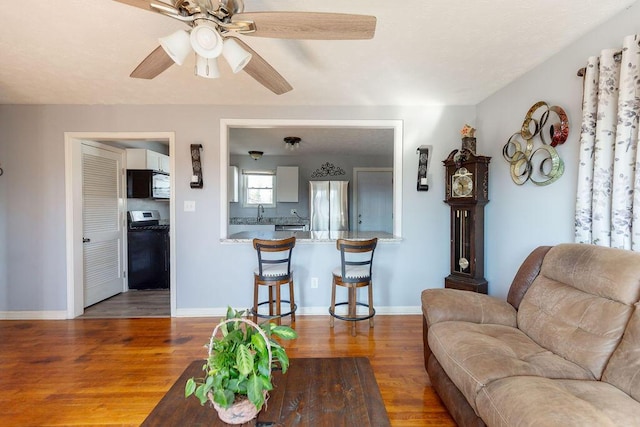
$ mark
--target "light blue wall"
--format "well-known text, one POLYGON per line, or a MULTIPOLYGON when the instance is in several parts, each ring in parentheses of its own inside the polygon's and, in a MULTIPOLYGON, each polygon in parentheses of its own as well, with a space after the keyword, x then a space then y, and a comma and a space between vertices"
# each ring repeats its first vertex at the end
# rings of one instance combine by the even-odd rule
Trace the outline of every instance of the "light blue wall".
MULTIPOLYGON (((478 152, 491 157, 490 200, 486 210, 486 272, 491 294, 504 296, 521 261, 536 246, 573 240, 573 223, 581 100, 581 79, 574 75, 588 57, 607 47, 619 46, 624 35, 638 32, 640 6, 635 5, 475 107, 332 107, 96 106, 0 106, 0 165, 6 173, 0 179, 0 311, 65 311, 66 305, 64 156, 64 132, 176 131, 176 216, 173 220, 176 233, 177 308, 184 313, 229 305, 244 307, 251 301, 251 274, 255 255, 249 245, 220 244, 220 204, 219 191, 219 120, 223 118, 302 119, 399 119, 404 121, 402 243, 381 245, 376 256, 376 305, 386 307, 418 307, 420 290, 430 287, 441 287, 448 270, 449 225, 448 208, 444 201, 444 173, 440 160, 460 145, 459 130, 465 122, 477 126, 478 152), (500 153, 508 137, 518 129, 528 108, 539 99, 565 108, 571 124, 570 139, 558 149, 567 166, 563 178, 548 187, 516 186, 511 181, 507 165, 500 153), (434 145, 429 192, 416 192, 417 147, 424 144, 434 145), (204 189, 189 188, 191 169, 188 145, 192 143, 203 143, 204 189), (196 201, 196 212, 182 212, 184 200, 196 201)), ((337 258, 332 244, 299 244, 295 253, 298 299, 301 307, 327 307, 330 272, 337 258), (320 287, 313 291, 308 284, 311 277, 320 278, 320 287)))
POLYGON ((521 78, 491 96, 477 106, 477 116, 478 134, 487 149, 486 154, 493 157, 491 164, 490 195, 491 200, 486 209, 486 252, 488 258, 486 276, 490 284, 490 293, 501 296, 506 296, 512 279, 522 261, 535 247, 573 241, 574 235, 574 220, 579 140, 581 122, 582 78, 576 76, 577 69, 585 66, 587 57, 597 55, 602 49, 621 47, 623 36, 640 32, 640 5, 636 4, 629 9, 602 25, 521 78), (515 185, 510 178, 509 165, 502 157, 502 147, 510 136, 520 129, 526 112, 536 101, 545 101, 551 105, 561 106, 567 113, 570 124, 569 138, 565 144, 557 147, 560 157, 564 160, 566 168, 563 176, 556 182, 548 186, 537 187, 529 182, 522 186, 515 185))
MULTIPOLYGON (((376 255, 376 305, 382 307, 419 307, 420 290, 429 287, 441 287, 448 270, 449 223, 448 208, 444 203, 444 172, 440 160, 460 145, 459 130, 465 122, 475 122, 475 107, 296 107, 134 106, 0 106, 0 162, 6 173, 0 180, 0 231, 5 229, 5 236, 0 242, 0 311, 66 311, 64 132, 171 131, 176 132, 175 167, 175 187, 176 217, 172 219, 176 234, 177 258, 174 266, 177 276, 177 308, 183 314, 229 305, 241 307, 250 305, 255 254, 250 245, 221 244, 219 231, 221 204, 219 193, 220 162, 219 141, 221 118, 295 119, 402 120, 404 125, 403 168, 403 211, 402 220, 404 240, 400 243, 380 245, 376 255), (434 148, 430 174, 432 180, 429 192, 416 192, 415 185, 418 158, 415 150, 422 144, 432 144, 434 148), (193 143, 203 143, 204 189, 191 189, 189 185, 191 170, 189 147, 193 143), (184 200, 196 201, 196 212, 183 212, 184 200)), ((299 306, 327 308, 329 300, 330 272, 337 261, 335 246, 330 244, 298 244, 295 254, 299 306), (312 291, 309 281, 312 276, 320 278, 320 287, 312 291)))

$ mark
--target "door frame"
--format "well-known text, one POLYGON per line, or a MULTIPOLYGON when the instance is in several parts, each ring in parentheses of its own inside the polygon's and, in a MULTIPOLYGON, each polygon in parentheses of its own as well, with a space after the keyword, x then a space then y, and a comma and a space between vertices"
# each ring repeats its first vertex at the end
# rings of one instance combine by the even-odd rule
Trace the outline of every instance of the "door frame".
MULTIPOLYGON (((81 144, 86 141, 102 142, 163 140, 169 142, 169 150, 171 171, 170 184, 172 189, 170 197, 170 221, 173 226, 175 214, 175 132, 65 132, 65 205, 66 239, 67 293, 67 318, 71 319, 84 314, 83 296, 84 292, 82 250, 82 219, 81 176, 81 144)), ((171 316, 175 316, 176 310, 175 227, 170 226, 170 294, 171 316)), ((122 168, 126 170, 126 155, 122 168)), ((124 228, 126 233, 126 222, 124 228)))
MULTIPOLYGON (((391 167, 353 167, 353 188, 352 201, 353 205, 351 223, 355 225, 357 224, 358 218, 359 201, 358 198, 358 174, 361 172, 391 172, 393 181, 394 175, 393 170, 395 169, 391 167)), ((394 187, 392 182, 392 197, 395 197, 394 193, 394 187)), ((393 224, 396 218, 392 217, 392 228, 394 228, 393 224)), ((393 208, 392 208, 392 216, 395 212, 393 208)), ((392 207, 395 202, 392 199, 392 207)))

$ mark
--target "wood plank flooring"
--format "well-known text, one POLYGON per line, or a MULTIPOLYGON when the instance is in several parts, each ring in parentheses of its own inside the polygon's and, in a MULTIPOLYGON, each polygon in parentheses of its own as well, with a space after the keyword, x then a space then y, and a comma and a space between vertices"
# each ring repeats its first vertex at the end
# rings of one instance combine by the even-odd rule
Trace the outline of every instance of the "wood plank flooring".
MULTIPOLYGON (((206 353, 203 347, 218 320, 213 318, 139 318, 135 319, 84 319, 56 321, 0 321, 0 426, 132 426, 140 424, 191 361, 204 358, 206 353)), ((337 322, 334 329, 329 328, 328 316, 299 316, 293 326, 300 336, 297 340, 284 343, 290 357, 321 357, 362 356, 370 358, 392 426, 451 426, 455 424, 432 389, 423 365, 421 335, 421 315, 406 316, 376 316, 375 329, 369 329, 365 321, 358 324, 357 337, 352 337, 346 322, 337 322)))
POLYGON ((170 317, 170 293, 169 289, 162 289, 160 290, 132 290, 119 294, 86 308, 82 318, 125 318, 148 317, 170 317))

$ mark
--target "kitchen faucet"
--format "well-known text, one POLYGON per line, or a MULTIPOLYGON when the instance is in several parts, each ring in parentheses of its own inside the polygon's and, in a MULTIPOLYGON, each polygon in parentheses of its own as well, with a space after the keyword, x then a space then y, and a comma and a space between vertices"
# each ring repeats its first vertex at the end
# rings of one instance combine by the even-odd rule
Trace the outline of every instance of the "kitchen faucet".
POLYGON ((257 222, 261 222, 263 218, 264 210, 264 209, 263 205, 259 204, 257 210, 257 222))

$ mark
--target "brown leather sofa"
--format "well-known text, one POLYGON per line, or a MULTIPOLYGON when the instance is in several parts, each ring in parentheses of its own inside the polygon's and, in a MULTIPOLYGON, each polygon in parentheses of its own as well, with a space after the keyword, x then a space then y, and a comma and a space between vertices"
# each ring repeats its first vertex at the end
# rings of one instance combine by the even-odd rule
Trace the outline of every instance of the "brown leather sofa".
POLYGON ((423 330, 425 365, 433 386, 459 426, 640 426, 640 271, 640 253, 589 245, 562 244, 552 247, 539 247, 528 256, 515 276, 506 301, 486 295, 450 289, 429 289, 422 292, 423 330))

